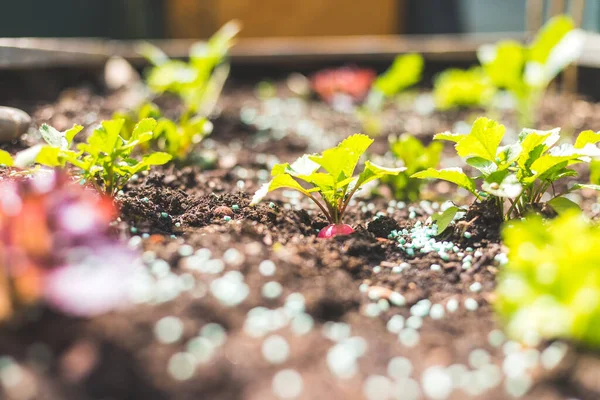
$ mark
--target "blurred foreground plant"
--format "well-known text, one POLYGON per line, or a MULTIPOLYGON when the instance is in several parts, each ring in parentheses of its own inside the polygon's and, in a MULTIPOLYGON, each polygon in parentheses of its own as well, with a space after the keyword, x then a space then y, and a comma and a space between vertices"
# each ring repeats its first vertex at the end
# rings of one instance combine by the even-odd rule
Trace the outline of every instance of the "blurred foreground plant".
POLYGON ((504 243, 508 248, 508 262, 500 272, 495 308, 506 322, 507 330, 511 337, 535 346, 540 340, 563 338, 578 341, 589 347, 600 347, 600 254, 596 247, 600 241, 600 227, 587 221, 583 215, 576 211, 571 211, 553 220, 545 221, 538 217, 529 217, 524 221, 509 223, 503 230, 504 243))
POLYGON ((21 177, 3 181, 0 186, 1 197, 0 202, 0 320, 5 320, 22 308, 42 302, 64 313, 77 316, 90 316, 106 312, 127 303, 133 274, 139 264, 138 257, 111 237, 108 224, 117 216, 112 200, 76 183, 63 172, 41 170, 28 177, 21 177))

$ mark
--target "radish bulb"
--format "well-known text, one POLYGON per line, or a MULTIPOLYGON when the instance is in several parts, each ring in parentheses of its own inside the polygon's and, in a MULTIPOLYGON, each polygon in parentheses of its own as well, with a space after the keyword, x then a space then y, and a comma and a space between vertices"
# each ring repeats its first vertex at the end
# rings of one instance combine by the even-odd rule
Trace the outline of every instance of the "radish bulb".
POLYGON ((348 235, 354 232, 354 229, 350 225, 344 224, 331 224, 321 229, 318 235, 318 238, 329 238, 333 237, 337 235, 348 235))

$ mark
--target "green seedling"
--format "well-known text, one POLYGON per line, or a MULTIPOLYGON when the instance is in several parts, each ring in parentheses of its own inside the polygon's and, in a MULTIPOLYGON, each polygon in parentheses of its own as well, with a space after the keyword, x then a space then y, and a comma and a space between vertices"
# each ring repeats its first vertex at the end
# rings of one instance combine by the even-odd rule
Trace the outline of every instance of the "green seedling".
POLYGON ((455 108, 488 107, 491 102, 496 91, 496 89, 483 69, 479 67, 474 67, 468 70, 452 69, 445 70, 436 77, 434 84, 433 96, 437 108, 441 110, 447 110, 455 108))
POLYGON ((146 79, 147 86, 155 93, 159 94, 169 92, 179 96, 191 113, 207 116, 212 113, 229 73, 229 66, 226 59, 229 50, 233 44, 233 40, 240 30, 240 24, 236 21, 231 21, 226 24, 206 42, 199 42, 193 45, 189 54, 189 62, 171 59, 158 48, 148 43, 142 46, 139 50, 154 66, 150 69, 146 79))
POLYGON ((171 160, 171 155, 161 152, 152 152, 137 159, 132 153, 135 148, 151 140, 157 123, 154 119, 148 118, 140 121, 134 128, 129 139, 125 139, 120 135, 125 121, 121 119, 103 121, 88 138, 86 142, 73 146, 73 139, 84 127, 77 125, 65 132, 61 132, 46 124, 42 125, 40 131, 47 144, 37 145, 18 154, 15 158, 15 165, 23 167, 35 163, 51 167, 63 167, 71 165, 77 168, 82 178, 107 195, 114 196, 130 180, 132 176, 142 171, 148 170, 151 166, 164 164, 171 160))
POLYGON ((561 71, 578 58, 582 50, 584 36, 581 31, 574 29, 574 23, 571 18, 563 15, 552 18, 543 26, 534 39, 528 46, 512 40, 502 41, 494 45, 486 45, 481 47, 478 52, 478 58, 485 72, 495 87, 509 91, 517 101, 517 109, 520 120, 521 126, 532 126, 537 108, 543 94, 550 83, 561 71))
POLYGON ((524 216, 527 212, 540 212, 545 203, 559 213, 571 208, 579 208, 576 204, 564 196, 574 190, 584 188, 600 189, 600 186, 576 184, 563 193, 557 194, 554 187, 555 183, 563 178, 576 176, 577 172, 569 167, 575 164, 590 162, 591 158, 600 156, 600 150, 595 145, 600 139, 600 134, 589 131, 581 132, 574 145, 565 143, 558 146, 560 128, 547 131, 524 129, 516 142, 505 146, 500 146, 505 133, 505 127, 494 121, 483 117, 477 119, 468 134, 443 133, 435 135, 434 139, 454 142, 457 153, 477 173, 472 176, 467 175, 461 168, 449 168, 437 170, 432 168, 416 173, 411 177, 425 179, 442 179, 453 183, 469 191, 479 199, 490 199, 495 203, 498 212, 505 220, 524 216), (550 199, 543 203, 542 198, 548 192, 550 199))
POLYGON ((370 182, 388 175, 397 175, 406 168, 385 168, 366 161, 363 170, 358 176, 354 176, 354 172, 362 155, 373 142, 367 135, 356 134, 349 137, 333 148, 327 149, 320 154, 304 155, 291 164, 287 163, 274 165, 271 172, 272 180, 261 187, 254 196, 251 204, 257 204, 270 192, 280 188, 290 188, 298 191, 313 201, 323 213, 331 225, 327 226, 319 233, 319 237, 330 237, 336 234, 347 234, 353 231, 351 227, 342 223, 344 215, 351 199, 361 187, 370 182))
POLYGON ((153 131, 153 135, 152 140, 142 144, 144 150, 152 149, 168 153, 175 159, 181 161, 187 160, 193 151, 196 145, 200 143, 206 136, 212 133, 213 125, 207 118, 187 112, 182 115, 177 122, 163 116, 159 107, 152 103, 148 103, 141 106, 137 113, 121 113, 115 114, 115 118, 123 118, 125 121, 120 135, 124 138, 130 138, 137 121, 150 117, 157 120, 157 124, 153 131))
POLYGON ((406 169, 397 175, 382 177, 381 182, 390 186, 397 200, 409 201, 413 202, 419 199, 422 186, 424 182, 416 178, 410 178, 413 174, 430 168, 434 168, 438 166, 440 161, 443 148, 442 143, 434 141, 427 146, 423 145, 420 140, 409 134, 405 133, 399 137, 390 136, 389 140, 390 150, 392 154, 406 169))

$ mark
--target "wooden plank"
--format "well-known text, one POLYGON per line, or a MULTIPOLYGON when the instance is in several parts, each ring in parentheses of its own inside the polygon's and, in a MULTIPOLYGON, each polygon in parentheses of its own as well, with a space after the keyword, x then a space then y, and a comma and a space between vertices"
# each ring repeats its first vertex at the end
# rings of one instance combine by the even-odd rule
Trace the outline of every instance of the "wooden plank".
MULTIPOLYGON (((231 51, 232 63, 244 63, 267 64, 280 61, 285 62, 296 60, 338 60, 342 61, 368 59, 390 59, 399 53, 414 52, 422 53, 426 59, 453 61, 476 61, 476 51, 482 44, 493 43, 501 39, 525 40, 524 33, 495 33, 497 34, 408 36, 396 35, 345 37, 240 39, 231 51)), ((139 64, 144 61, 135 51, 140 41, 117 41, 94 39, 10 39, 0 39, 0 68, 50 66, 54 63, 88 63, 101 64, 109 57, 114 55, 121 56, 139 64), (26 50, 38 52, 36 58, 26 54, 26 50)), ((577 64, 581 66, 600 68, 600 34, 587 32, 583 52, 577 64)), ((195 40, 180 39, 152 41, 172 57, 182 58, 187 56, 189 48, 195 40)))
POLYGON ((217 23, 221 25, 232 19, 240 20, 244 27, 241 33, 241 37, 278 37, 360 35, 374 35, 399 33, 399 13, 397 0, 351 0, 308 0, 296 1, 274 0, 217 0, 215 3, 217 23))
POLYGON ((172 38, 207 38, 220 27, 217 20, 216 7, 218 0, 169 0, 164 2, 165 12, 165 29, 167 37, 172 38))

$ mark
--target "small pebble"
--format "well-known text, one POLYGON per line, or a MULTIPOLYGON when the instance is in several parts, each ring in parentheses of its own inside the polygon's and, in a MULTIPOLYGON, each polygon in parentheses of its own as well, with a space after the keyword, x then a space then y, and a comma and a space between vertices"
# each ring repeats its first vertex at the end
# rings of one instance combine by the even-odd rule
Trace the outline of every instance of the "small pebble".
POLYGON ((165 344, 171 344, 177 342, 181 337, 183 333, 184 328, 183 323, 179 318, 172 316, 168 316, 163 318, 156 322, 154 329, 154 333, 158 341, 165 344))
POLYGON ((446 307, 447 310, 452 313, 457 311, 458 309, 459 304, 457 299, 451 298, 453 299, 448 300, 446 307))
POLYGON ((28 131, 32 121, 30 116, 22 110, 10 107, 0 106, 0 143, 7 143, 19 138, 21 136, 28 131))
POLYGON ((464 304, 465 308, 470 311, 474 311, 478 309, 479 305, 477 301, 475 299, 471 298, 467 298, 466 300, 465 298, 464 304))
POLYGON ((263 260, 259 265, 259 271, 261 275, 266 276, 273 276, 276 270, 276 267, 273 261, 269 260, 263 260))
POLYGON ((480 292, 482 288, 482 286, 480 282, 474 282, 469 286, 469 290, 472 292, 480 292))
POLYGON ((167 369, 170 375, 175 379, 181 381, 189 379, 193 376, 195 371, 196 365, 196 358, 190 353, 181 352, 173 355, 169 360, 167 369))
POLYGON ((282 293, 283 289, 281 284, 280 283, 275 281, 271 281, 264 284, 261 291, 263 297, 269 299, 275 299, 279 297, 282 293))
POLYGON ((279 335, 272 335, 265 339, 262 345, 262 352, 263 356, 269 363, 274 364, 280 364, 286 361, 289 355, 290 348, 288 343, 285 338, 279 335))
POLYGON ((297 371, 290 369, 286 369, 278 372, 275 375, 272 382, 272 391, 279 399, 295 399, 302 393, 303 387, 303 383, 302 376, 297 371))

